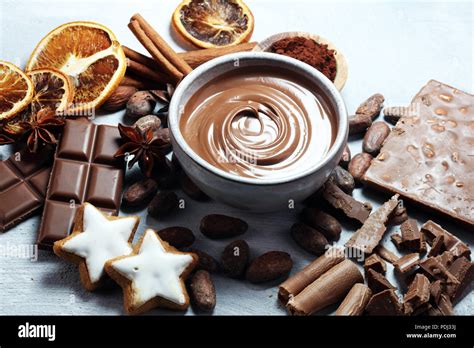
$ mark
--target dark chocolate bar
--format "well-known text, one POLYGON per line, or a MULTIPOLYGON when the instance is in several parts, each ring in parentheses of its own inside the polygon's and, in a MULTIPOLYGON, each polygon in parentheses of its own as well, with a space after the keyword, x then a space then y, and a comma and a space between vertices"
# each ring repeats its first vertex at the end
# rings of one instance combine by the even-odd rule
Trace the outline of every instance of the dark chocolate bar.
POLYGON ((6 160, 0 162, 0 232, 3 232, 13 227, 39 210, 43 205, 49 177, 51 170, 51 166, 52 152, 51 148, 46 148, 36 154, 32 154, 25 150, 20 152, 15 153, 6 160))
POLYGON ((76 211, 84 202, 89 202, 105 213, 117 215, 120 204, 124 173, 122 163, 113 156, 120 145, 120 137, 117 126, 97 125, 82 117, 80 118, 67 120, 56 153, 46 198, 42 221, 38 236, 38 245, 43 248, 51 248, 54 242, 66 237, 70 234, 76 211))
POLYGON ((474 227, 474 168, 474 158, 473 154, 474 140, 472 136, 474 117, 474 96, 431 79, 420 91, 412 101, 411 107, 418 112, 414 115, 401 118, 386 140, 378 156, 374 158, 364 176, 364 181, 373 186, 394 193, 399 193, 402 197, 464 223, 474 227))

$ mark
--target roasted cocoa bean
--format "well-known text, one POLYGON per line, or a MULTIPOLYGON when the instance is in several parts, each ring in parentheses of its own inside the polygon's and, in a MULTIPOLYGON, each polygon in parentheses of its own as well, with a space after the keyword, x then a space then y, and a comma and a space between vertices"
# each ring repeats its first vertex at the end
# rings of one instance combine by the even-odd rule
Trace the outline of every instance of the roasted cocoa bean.
POLYGON ((365 173, 369 167, 371 163, 372 157, 370 154, 366 153, 360 153, 355 156, 354 156, 349 164, 348 169, 349 172, 357 182, 361 182, 365 173))
POLYGON ((145 134, 150 128, 153 133, 157 132, 160 129, 161 125, 161 121, 157 116, 153 115, 148 115, 138 119, 134 124, 134 126, 141 130, 145 134))
POLYGON ((351 152, 349 147, 346 143, 346 145, 344 148, 339 165, 347 169, 347 167, 351 159, 351 152))
POLYGON ((337 219, 330 215, 322 211, 317 208, 312 207, 308 207, 303 209, 303 219, 309 226, 314 228, 321 232, 325 236, 327 240, 338 240, 343 229, 337 219))
POLYGON ((103 110, 110 111, 114 112, 125 108, 128 101, 134 93, 138 91, 135 87, 131 86, 118 86, 108 99, 104 103, 101 107, 103 110))
POLYGON ((200 270, 201 269, 207 271, 211 273, 215 273, 219 271, 219 265, 217 261, 210 255, 203 251, 198 249, 191 249, 190 252, 197 254, 199 258, 198 263, 195 268, 196 270, 200 270))
POLYGON ((333 180, 336 185, 340 187, 343 191, 349 194, 351 194, 355 187, 355 183, 354 179, 350 173, 346 170, 340 166, 336 166, 331 175, 330 180, 333 180))
POLYGON ((161 230, 157 232, 161 239, 167 242, 172 246, 179 249, 191 246, 195 242, 195 237, 193 233, 190 229, 184 227, 175 226, 169 227, 161 230))
POLYGON ((183 171, 182 173, 181 171, 179 180, 181 188, 185 194, 189 196, 191 198, 198 201, 204 201, 209 199, 209 197, 202 191, 199 188, 183 171))
POLYGON ((240 219, 224 215, 218 214, 211 214, 206 216, 201 220, 200 227, 200 231, 207 237, 213 239, 220 239, 234 237, 242 234, 246 232, 248 228, 248 224, 244 221, 240 219))
POLYGON ((161 218, 166 216, 177 210, 179 206, 179 201, 177 196, 174 192, 170 191, 162 191, 157 193, 150 203, 148 207, 148 212, 152 217, 157 218, 161 218))
POLYGON ((133 207, 140 206, 148 204, 155 194, 157 193, 158 187, 157 183, 152 178, 148 178, 139 181, 133 184, 126 189, 123 195, 122 202, 124 206, 133 207))
POLYGON ((368 99, 361 104, 359 106, 356 111, 356 114, 359 114, 368 116, 372 120, 379 116, 381 109, 382 111, 384 100, 384 96, 381 94, 377 93, 368 98, 368 99))
POLYGON ((238 278, 243 276, 248 265, 250 252, 248 244, 243 240, 236 240, 225 247, 224 251, 222 252, 221 259, 221 267, 224 272, 230 277, 234 278, 238 278))
POLYGON ((139 91, 134 93, 127 103, 126 108, 126 116, 136 119, 153 113, 156 103, 155 99, 151 93, 147 91, 139 91))
POLYGON ((246 270, 246 279, 253 283, 260 283, 275 280, 288 275, 293 265, 292 259, 288 253, 280 251, 270 251, 254 259, 246 270))
POLYGON ((319 231, 309 226, 302 223, 295 223, 291 228, 291 234, 296 243, 305 250, 313 254, 318 256, 324 253, 328 244, 328 241, 324 235, 319 231))
POLYGON ((203 270, 199 270, 192 275, 189 286, 190 290, 190 295, 192 304, 199 310, 207 312, 211 311, 215 308, 216 304, 216 293, 214 285, 211 276, 207 271, 203 270))
POLYGON ((377 155, 382 147, 383 143, 390 133, 390 127, 384 122, 374 122, 369 128, 365 134, 362 147, 364 152, 368 153, 373 156, 377 155))
POLYGON ((370 117, 363 114, 358 114, 360 115, 353 115, 349 116, 349 135, 351 135, 363 133, 369 128, 372 123, 372 119, 370 117))

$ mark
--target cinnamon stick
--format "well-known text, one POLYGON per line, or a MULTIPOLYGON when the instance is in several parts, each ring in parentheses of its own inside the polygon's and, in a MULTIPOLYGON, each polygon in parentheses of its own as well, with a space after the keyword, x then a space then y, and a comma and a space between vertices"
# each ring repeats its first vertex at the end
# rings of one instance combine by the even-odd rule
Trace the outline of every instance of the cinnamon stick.
POLYGON ((176 53, 166 42, 153 28, 140 14, 135 14, 131 19, 131 23, 136 21, 144 32, 153 43, 155 46, 172 65, 180 72, 185 76, 190 73, 192 69, 183 59, 179 57, 176 53))
POLYGON ((233 53, 250 51, 258 44, 255 42, 250 42, 231 46, 212 48, 197 50, 190 51, 188 52, 178 53, 178 56, 182 57, 193 69, 200 65, 214 58, 233 53))
POLYGON ((176 83, 180 81, 184 76, 182 72, 166 58, 162 51, 156 46, 154 42, 146 33, 141 26, 139 22, 135 20, 131 20, 128 26, 133 33, 139 41, 151 55, 163 68, 165 72, 169 74, 173 82, 176 83))
MULTIPOLYGON (((255 42, 250 42, 231 46, 195 50, 191 51, 177 53, 179 57, 188 63, 193 69, 208 61, 218 57, 233 53, 250 51, 258 44, 255 42)), ((155 60, 132 49, 126 46, 122 46, 125 54, 129 59, 146 66, 151 69, 161 71, 163 70, 155 60)))
POLYGON ((296 296, 292 298, 288 301, 287 308, 291 315, 310 315, 317 311, 337 302, 345 297, 354 284, 363 282, 363 277, 355 263, 347 259, 333 267, 312 283, 296 296))
POLYGON ((120 83, 120 85, 125 86, 129 86, 137 88, 139 90, 161 89, 162 88, 160 85, 153 81, 140 77, 136 77, 129 74, 126 74, 120 83))
POLYGON ((289 299, 299 294, 303 289, 314 281, 331 268, 344 260, 344 251, 342 248, 332 247, 325 252, 325 253, 309 264, 299 272, 289 278, 280 285, 278 295, 279 299, 283 304, 287 303, 289 299))
POLYGON ((158 83, 168 82, 170 81, 170 77, 162 73, 161 73, 154 69, 152 69, 147 66, 133 60, 127 58, 127 70, 135 74, 140 77, 149 79, 154 81, 158 83))

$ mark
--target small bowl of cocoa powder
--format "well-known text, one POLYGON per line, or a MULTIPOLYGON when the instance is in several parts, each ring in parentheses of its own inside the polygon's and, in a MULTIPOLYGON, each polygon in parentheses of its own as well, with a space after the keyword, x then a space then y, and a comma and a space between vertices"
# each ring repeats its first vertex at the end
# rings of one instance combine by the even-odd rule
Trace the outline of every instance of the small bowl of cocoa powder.
POLYGON ((344 87, 348 74, 348 69, 346 60, 342 53, 334 46, 334 44, 318 35, 304 32, 285 32, 273 35, 259 43, 253 50, 268 52, 284 55, 301 61, 309 65, 318 70, 331 80, 339 91, 344 87))

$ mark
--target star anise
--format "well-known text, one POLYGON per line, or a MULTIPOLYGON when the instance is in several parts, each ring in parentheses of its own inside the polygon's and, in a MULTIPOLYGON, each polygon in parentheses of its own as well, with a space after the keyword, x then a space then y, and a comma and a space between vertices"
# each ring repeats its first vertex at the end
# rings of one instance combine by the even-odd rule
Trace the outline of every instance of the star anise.
POLYGON ((151 177, 154 166, 162 165, 166 161, 165 156, 162 151, 164 149, 169 145, 166 141, 156 135, 151 128, 150 128, 144 132, 137 127, 127 126, 120 124, 118 126, 120 134, 125 143, 117 151, 114 156, 118 158, 121 157, 127 158, 129 156, 133 155, 132 159, 128 161, 128 168, 130 169, 134 164, 138 162, 141 169, 147 177, 151 177))
POLYGON ((46 144, 57 144, 57 139, 55 135, 58 129, 64 125, 64 120, 57 118, 55 112, 48 108, 44 108, 35 113, 32 113, 28 120, 19 122, 18 126, 24 129, 23 136, 27 137, 27 146, 29 151, 35 153, 42 146, 46 144))

